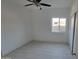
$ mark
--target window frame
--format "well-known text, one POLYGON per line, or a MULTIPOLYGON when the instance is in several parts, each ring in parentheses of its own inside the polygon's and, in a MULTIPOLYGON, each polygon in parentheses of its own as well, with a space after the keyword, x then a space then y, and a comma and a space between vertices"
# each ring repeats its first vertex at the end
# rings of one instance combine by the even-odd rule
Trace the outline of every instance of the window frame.
POLYGON ((59 26, 59 31, 52 31, 52 29, 53 25, 52 27, 53 18, 51 20, 51 32, 54 33, 65 33, 66 32, 67 24, 67 18, 64 17, 61 18, 65 19, 64 18, 66 19, 65 27, 65 31, 61 31, 60 29, 61 25, 60 27, 60 21, 61 17, 54 17, 55 18, 59 18, 59 24, 58 28, 59 26))

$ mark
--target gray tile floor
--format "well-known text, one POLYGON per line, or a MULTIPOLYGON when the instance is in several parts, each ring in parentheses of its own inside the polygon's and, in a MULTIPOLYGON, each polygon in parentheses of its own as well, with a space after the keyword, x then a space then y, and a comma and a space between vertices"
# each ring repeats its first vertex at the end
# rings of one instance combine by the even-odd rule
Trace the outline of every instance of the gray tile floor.
POLYGON ((10 53, 7 57, 11 58, 12 59, 77 59, 71 55, 68 45, 61 43, 54 43, 40 42, 34 42, 34 41, 30 43, 29 44, 24 46, 20 48, 15 50, 14 52, 10 53))

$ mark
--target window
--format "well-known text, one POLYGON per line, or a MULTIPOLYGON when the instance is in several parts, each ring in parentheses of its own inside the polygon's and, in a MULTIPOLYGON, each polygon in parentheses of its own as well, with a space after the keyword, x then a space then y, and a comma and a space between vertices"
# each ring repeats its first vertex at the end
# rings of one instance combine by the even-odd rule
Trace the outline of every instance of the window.
POLYGON ((52 18, 52 32, 65 32, 66 26, 66 18, 52 18))

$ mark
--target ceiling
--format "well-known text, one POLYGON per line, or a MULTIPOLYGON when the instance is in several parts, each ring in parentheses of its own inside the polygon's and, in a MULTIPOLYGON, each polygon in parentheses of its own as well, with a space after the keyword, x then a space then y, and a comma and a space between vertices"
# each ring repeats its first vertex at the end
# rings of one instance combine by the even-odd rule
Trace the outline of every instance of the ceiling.
POLYGON ((72 0, 42 0, 42 2, 45 2, 53 5, 53 7, 58 8, 66 7, 70 7, 72 0))
MULTIPOLYGON (((72 0, 43 0, 40 2, 48 3, 46 4, 51 4, 53 8, 61 8, 70 7, 72 2, 72 0)), ((12 1, 21 5, 23 5, 31 3, 32 2, 29 2, 25 0, 12 0, 12 1)), ((29 9, 31 7, 32 8, 36 8, 33 6, 29 6, 29 9)))

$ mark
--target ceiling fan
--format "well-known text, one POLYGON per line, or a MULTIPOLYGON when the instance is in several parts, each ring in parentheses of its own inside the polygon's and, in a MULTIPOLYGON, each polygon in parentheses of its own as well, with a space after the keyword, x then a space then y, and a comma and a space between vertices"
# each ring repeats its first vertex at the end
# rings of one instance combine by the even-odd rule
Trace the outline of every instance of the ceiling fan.
POLYGON ((44 6, 51 7, 51 5, 49 4, 41 3, 40 4, 41 0, 26 0, 33 3, 25 5, 23 6, 27 6, 36 5, 38 8, 39 6, 41 11, 41 8, 42 10, 41 5, 44 6))

